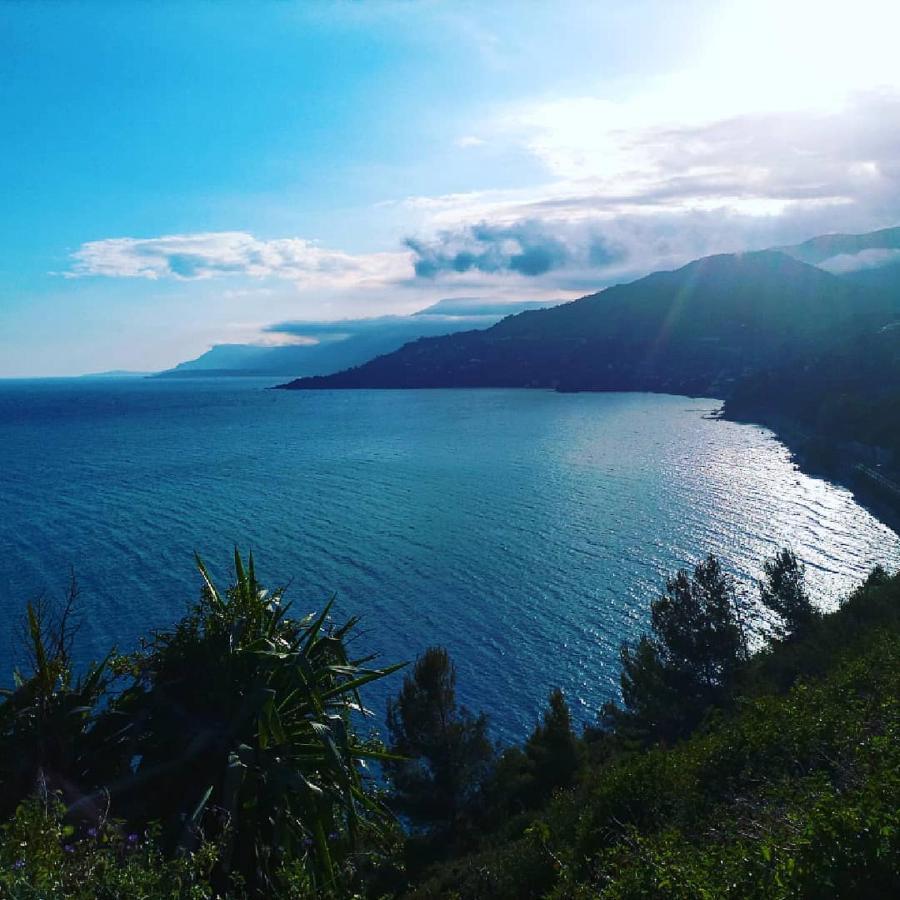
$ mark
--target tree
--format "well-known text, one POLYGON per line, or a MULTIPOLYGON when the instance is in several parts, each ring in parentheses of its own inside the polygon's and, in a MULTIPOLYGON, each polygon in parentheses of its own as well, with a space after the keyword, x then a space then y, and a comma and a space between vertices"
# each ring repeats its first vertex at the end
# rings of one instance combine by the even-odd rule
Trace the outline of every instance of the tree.
POLYGON ((555 688, 549 696, 548 706, 543 715, 543 721, 537 726, 525 745, 525 754, 532 765, 534 780, 534 802, 542 802, 556 789, 570 787, 573 783, 579 764, 577 740, 572 728, 570 711, 561 689, 555 688))
POLYGON ((747 643, 740 619, 740 608, 733 581, 714 556, 710 555, 695 566, 691 576, 683 569, 666 582, 666 592, 651 604, 651 636, 644 635, 634 648, 624 645, 621 651, 622 671, 620 681, 625 711, 609 703, 604 708, 604 715, 610 724, 647 742, 655 740, 671 741, 689 732, 700 720, 707 709, 726 700, 737 667, 747 654, 747 643))
POLYGON ((541 805, 558 789, 572 787, 581 761, 578 740, 572 728, 570 712, 561 689, 552 690, 541 720, 523 746, 512 746, 504 750, 493 770, 486 787, 486 819, 496 827, 509 816, 541 805))
POLYGON ((404 759, 385 762, 385 770, 393 788, 394 803, 397 809, 415 822, 443 831, 452 830, 471 807, 479 793, 494 753, 487 731, 488 725, 486 715, 475 716, 455 702, 456 671, 448 653, 443 647, 430 647, 418 658, 411 674, 406 676, 398 696, 388 701, 387 724, 391 741, 390 752, 404 759))
POLYGON ((819 613, 813 605, 805 589, 804 577, 805 573, 804 566, 790 549, 784 548, 774 557, 764 563, 765 579, 759 582, 760 601, 769 609, 777 615, 780 621, 779 631, 782 638, 787 639, 798 637, 806 633, 811 625, 819 618, 819 613))
POLYGON ((634 647, 624 644, 620 649, 620 687, 624 709, 613 702, 605 703, 601 715, 603 722, 622 737, 636 739, 645 744, 657 739, 671 740, 682 732, 684 724, 684 698, 679 695, 673 679, 666 670, 657 643, 647 635, 642 635, 634 647))
POLYGON ((862 585, 863 589, 875 588, 883 586, 890 582, 891 576, 880 564, 876 564, 866 578, 862 585))

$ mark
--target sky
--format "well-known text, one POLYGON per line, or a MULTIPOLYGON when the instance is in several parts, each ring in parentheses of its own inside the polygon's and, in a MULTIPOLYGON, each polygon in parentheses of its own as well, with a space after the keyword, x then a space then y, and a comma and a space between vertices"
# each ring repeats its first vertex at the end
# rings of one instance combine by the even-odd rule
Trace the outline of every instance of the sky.
POLYGON ((478 297, 493 301, 569 299, 707 254, 763 248, 837 231, 859 232, 900 224, 900 5, 893 0, 628 0, 482 2, 393 0, 357 2, 6 2, 0 12, 0 378, 167 368, 221 343, 274 343, 305 339, 290 323, 411 313, 443 298, 478 297))

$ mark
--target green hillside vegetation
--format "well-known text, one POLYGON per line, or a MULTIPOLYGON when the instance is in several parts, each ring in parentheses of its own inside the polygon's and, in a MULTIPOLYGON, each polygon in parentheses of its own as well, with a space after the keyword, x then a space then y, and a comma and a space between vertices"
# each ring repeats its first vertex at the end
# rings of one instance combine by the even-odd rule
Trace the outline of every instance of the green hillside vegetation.
MULTIPOLYGON (((721 665, 697 667, 694 679, 679 663, 678 651, 661 661, 653 640, 625 657, 643 676, 622 681, 630 686, 633 705, 607 712, 607 728, 590 729, 576 741, 580 763, 572 785, 555 788, 549 801, 504 819, 468 853, 432 866, 409 892, 410 897, 694 898, 893 897, 900 885, 900 577, 876 572, 834 615, 804 617, 799 633, 787 631, 762 651, 739 662, 728 676, 721 665), (670 692, 680 682, 683 695, 670 692)), ((701 657, 731 659, 726 651, 701 657)), ((682 645, 676 626, 672 648, 682 645)))
POLYGON ((854 441, 886 449, 892 454, 896 465, 900 463, 900 319, 893 323, 843 342, 838 346, 807 363, 774 367, 747 377, 740 382, 726 401, 723 412, 730 417, 777 422, 779 418, 787 419, 819 438, 819 453, 834 452, 837 443, 854 441))
POLYGON ((603 897, 893 897, 900 888, 900 578, 877 569, 835 612, 823 616, 806 592, 801 564, 785 550, 765 565, 765 578, 754 596, 741 591, 714 557, 672 577, 651 607, 650 631, 636 645, 622 647, 622 701, 604 706, 594 724, 576 734, 563 693, 553 690, 543 717, 523 745, 501 748, 491 743, 488 718, 458 707, 454 664, 444 648, 428 648, 404 675, 388 708, 386 746, 368 733, 360 712, 366 684, 391 673, 347 652, 355 621, 336 626, 327 613, 295 619, 281 591, 264 592, 252 567, 236 556, 234 586, 219 593, 200 564, 202 595, 173 629, 151 635, 138 651, 73 672, 74 607, 70 602, 56 616, 47 604, 29 604, 25 623, 31 662, 0 701, 0 896, 21 897, 603 897), (368 775, 375 760, 384 765, 385 782, 368 775))

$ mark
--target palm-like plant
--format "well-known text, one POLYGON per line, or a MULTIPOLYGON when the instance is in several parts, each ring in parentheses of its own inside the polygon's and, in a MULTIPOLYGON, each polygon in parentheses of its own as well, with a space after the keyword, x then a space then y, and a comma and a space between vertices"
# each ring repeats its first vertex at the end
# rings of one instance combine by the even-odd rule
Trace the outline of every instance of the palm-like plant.
POLYGON ((136 683, 122 695, 111 714, 127 722, 123 759, 131 760, 132 775, 126 779, 122 800, 144 819, 158 819, 166 825, 173 845, 187 845, 202 833, 223 843, 219 876, 224 881, 236 874, 251 891, 265 893, 277 888, 277 873, 286 860, 303 860, 312 890, 324 894, 337 883, 340 865, 362 846, 374 846, 391 819, 364 780, 365 760, 385 757, 379 747, 354 735, 353 716, 365 713, 358 691, 364 685, 400 668, 367 668, 372 658, 352 659, 347 652, 347 639, 357 620, 336 627, 329 623, 330 601, 320 615, 294 619, 280 589, 268 594, 257 582, 252 554, 246 565, 235 550, 235 584, 224 594, 217 589, 201 559, 196 560, 203 582, 202 599, 172 632, 158 634, 135 662, 136 683))
POLYGON ((0 691, 0 815, 6 816, 29 794, 36 791, 58 790, 72 802, 91 787, 91 772, 97 756, 93 732, 99 708, 112 677, 108 667, 109 657, 98 664, 88 665, 80 675, 74 674, 70 650, 75 631, 71 616, 77 597, 77 588, 73 579, 69 595, 58 616, 46 602, 28 603, 23 638, 30 665, 23 671, 14 672, 14 688, 0 691))

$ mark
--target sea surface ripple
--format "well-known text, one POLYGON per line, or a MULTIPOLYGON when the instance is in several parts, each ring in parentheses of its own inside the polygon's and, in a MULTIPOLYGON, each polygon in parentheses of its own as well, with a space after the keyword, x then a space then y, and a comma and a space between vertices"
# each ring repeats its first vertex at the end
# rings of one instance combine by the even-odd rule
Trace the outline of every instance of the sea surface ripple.
MULTIPOLYGON (((488 711, 498 738, 519 739, 534 725, 551 687, 563 686, 579 721, 589 721, 616 691, 619 644, 647 627, 649 604, 675 569, 715 552, 749 590, 765 557, 788 543, 806 563, 811 587, 824 606, 832 606, 876 564, 900 566, 900 537, 857 504, 848 490, 799 472, 784 446, 766 429, 710 419, 719 401, 645 394, 578 394, 505 390, 277 392, 255 379, 180 381, 113 379, 0 382, 0 613, 7 644, 0 646, 0 685, 9 683, 16 628, 25 600, 41 593, 61 596, 74 566, 82 596, 81 652, 98 656, 113 642, 126 651, 150 628, 170 625, 200 589, 191 558, 196 548, 224 584, 232 545, 254 550, 260 572, 269 583, 288 583, 298 611, 312 611, 335 593, 337 616, 362 615, 358 649, 378 652, 383 663, 412 659, 428 645, 445 644, 457 664, 459 695, 470 708, 488 711)), ((398 688, 399 676, 368 694, 380 727, 386 692, 398 688)))

